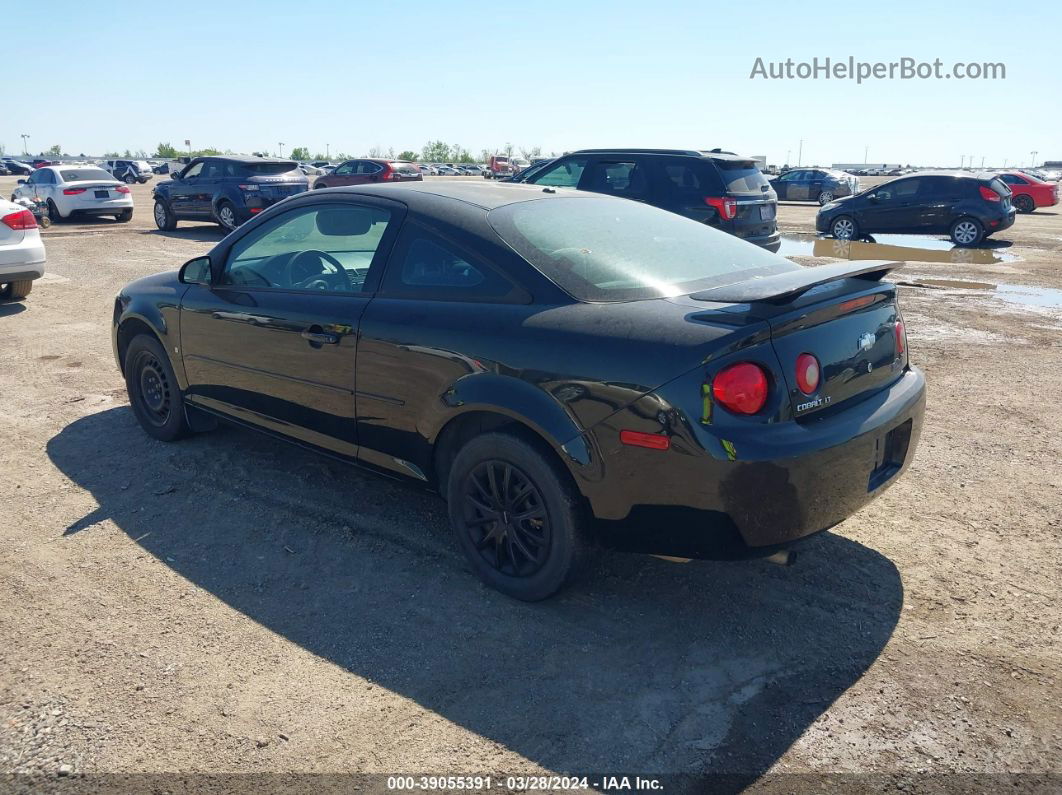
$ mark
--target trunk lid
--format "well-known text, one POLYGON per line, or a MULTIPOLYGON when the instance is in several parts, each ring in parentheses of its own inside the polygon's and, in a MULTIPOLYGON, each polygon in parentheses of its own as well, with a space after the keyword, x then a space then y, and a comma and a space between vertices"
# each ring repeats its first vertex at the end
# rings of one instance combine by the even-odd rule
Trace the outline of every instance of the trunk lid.
POLYGON ((767 318, 771 331, 771 340, 785 377, 793 413, 797 420, 838 407, 848 401, 880 390, 899 378, 906 364, 906 357, 901 315, 896 301, 896 286, 891 283, 877 283, 874 287, 857 292, 845 291, 841 285, 831 284, 818 289, 825 293, 820 301, 808 306, 807 301, 820 297, 809 293, 802 297, 799 308, 767 318), (798 357, 807 352, 818 360, 819 375, 817 388, 806 394, 798 385, 797 372, 798 357))

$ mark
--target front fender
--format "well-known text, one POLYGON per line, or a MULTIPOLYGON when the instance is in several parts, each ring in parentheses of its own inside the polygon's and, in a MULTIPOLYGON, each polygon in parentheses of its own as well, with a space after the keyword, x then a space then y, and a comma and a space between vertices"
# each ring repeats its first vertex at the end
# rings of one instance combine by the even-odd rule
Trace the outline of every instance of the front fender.
POLYGON ((119 370, 123 370, 122 354, 129 340, 138 333, 150 332, 159 340, 167 354, 181 389, 187 389, 187 381, 180 352, 179 323, 180 300, 186 285, 148 284, 140 287, 133 293, 123 291, 116 299, 112 329, 112 348, 119 370))

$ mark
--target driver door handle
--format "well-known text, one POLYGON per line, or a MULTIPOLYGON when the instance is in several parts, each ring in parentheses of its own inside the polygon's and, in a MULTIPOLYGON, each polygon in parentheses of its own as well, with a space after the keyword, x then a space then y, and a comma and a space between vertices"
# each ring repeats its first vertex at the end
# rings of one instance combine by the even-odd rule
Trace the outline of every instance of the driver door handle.
POLYGON ((301 332, 301 337, 312 344, 320 345, 323 344, 336 344, 340 341, 338 335, 321 332, 316 332, 309 330, 305 330, 301 332))

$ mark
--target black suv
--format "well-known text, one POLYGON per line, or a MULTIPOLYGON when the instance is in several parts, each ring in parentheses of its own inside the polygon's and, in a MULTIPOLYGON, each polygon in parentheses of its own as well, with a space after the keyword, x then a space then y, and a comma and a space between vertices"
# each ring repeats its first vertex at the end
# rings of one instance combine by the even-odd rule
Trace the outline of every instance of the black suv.
POLYGON ((295 161, 241 156, 212 156, 193 159, 187 166, 168 180, 157 183, 154 188, 154 218, 159 230, 173 230, 179 220, 213 220, 230 231, 271 205, 288 197, 307 190, 310 184, 295 161))
POLYGON ((547 186, 573 188, 638 200, 710 225, 772 251, 780 248, 780 236, 777 230, 777 195, 752 159, 719 150, 707 151, 652 149, 595 149, 577 151, 528 169, 510 181, 547 186))
POLYGON ((828 232, 838 239, 853 239, 876 233, 905 233, 948 234, 957 246, 975 246, 989 235, 1014 225, 1015 211, 1011 204, 1011 190, 995 175, 944 172, 914 174, 890 181, 856 195, 831 202, 820 208, 816 220, 818 232, 828 232))

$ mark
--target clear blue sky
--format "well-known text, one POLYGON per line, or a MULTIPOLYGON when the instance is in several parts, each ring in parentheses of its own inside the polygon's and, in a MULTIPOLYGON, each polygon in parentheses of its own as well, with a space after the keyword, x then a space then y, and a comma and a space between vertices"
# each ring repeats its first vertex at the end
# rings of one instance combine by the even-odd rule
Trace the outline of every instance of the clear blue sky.
POLYGON ((956 165, 961 154, 995 163, 1062 158, 1062 2, 953 4, 897 1, 885 3, 723 2, 445 2, 199 2, 162 3, 65 1, 8 8, 28 23, 26 46, 10 46, 9 71, 21 72, 0 113, 0 141, 9 153, 22 151, 21 133, 29 133, 31 153, 57 143, 70 153, 154 149, 159 141, 247 152, 295 145, 361 154, 374 145, 417 150, 431 138, 459 144, 475 153, 507 143, 551 151, 610 145, 707 148, 721 146, 783 163, 789 150, 794 164, 803 137, 803 163, 863 162, 865 145, 871 161, 956 165), (757 56, 767 61, 820 58, 890 61, 906 56, 925 61, 1003 61, 1006 80, 765 81, 748 79, 757 56))

